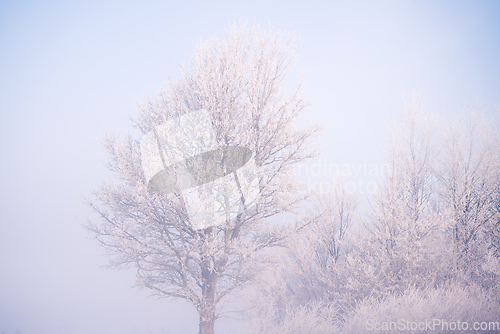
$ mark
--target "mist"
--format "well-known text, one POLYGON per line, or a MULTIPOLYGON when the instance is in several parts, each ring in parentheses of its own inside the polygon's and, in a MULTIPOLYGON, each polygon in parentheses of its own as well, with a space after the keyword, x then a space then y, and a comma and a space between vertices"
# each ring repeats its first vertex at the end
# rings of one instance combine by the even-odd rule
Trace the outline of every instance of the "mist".
MULTIPOLYGON (((297 176, 308 188, 316 187, 323 181, 330 182, 338 173, 348 177, 363 206, 369 207, 366 196, 377 191, 387 163, 388 129, 400 117, 406 99, 415 91, 421 95, 426 111, 449 119, 466 110, 481 104, 488 116, 496 116, 500 99, 500 25, 497 19, 500 6, 497 2, 405 1, 355 2, 257 2, 242 4, 231 2, 121 2, 5 1, 0 6, 0 149, 3 177, 0 192, 0 332, 12 333, 195 333, 198 329, 198 314, 187 303, 149 297, 148 291, 133 288, 136 272, 133 268, 118 271, 101 268, 109 261, 103 250, 82 226, 86 221, 99 219, 80 199, 115 177, 103 164, 107 158, 100 143, 106 133, 141 135, 132 128, 129 118, 137 113, 136 105, 145 95, 154 96, 169 77, 176 81, 182 77, 178 64, 184 64, 189 70, 189 56, 195 53, 195 44, 214 35, 223 36, 232 22, 247 21, 300 35, 302 41, 298 59, 286 87, 292 89, 302 78, 304 96, 315 101, 296 124, 322 124, 325 130, 316 142, 323 154, 298 169, 297 176)), ((216 325, 216 333, 233 333, 243 325, 235 319, 221 319, 216 325)))

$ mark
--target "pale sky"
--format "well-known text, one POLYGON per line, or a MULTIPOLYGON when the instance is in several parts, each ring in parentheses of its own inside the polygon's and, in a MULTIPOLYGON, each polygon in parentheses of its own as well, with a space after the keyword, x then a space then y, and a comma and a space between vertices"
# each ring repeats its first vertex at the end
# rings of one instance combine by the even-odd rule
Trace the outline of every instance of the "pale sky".
MULTIPOLYGON (((130 288, 134 281, 134 271, 112 271, 99 268, 107 262, 102 250, 80 225, 88 218, 95 218, 90 210, 80 202, 81 194, 88 194, 100 184, 113 178, 101 163, 105 160, 98 139, 113 130, 123 135, 132 130, 128 117, 135 114, 135 105, 146 94, 153 96, 169 77, 180 79, 178 64, 187 64, 198 40, 217 34, 222 36, 232 21, 242 20, 296 33, 302 37, 302 47, 290 81, 290 87, 302 77, 305 84, 303 95, 317 102, 300 118, 302 122, 323 123, 326 129, 318 143, 323 152, 321 166, 349 165, 355 181, 365 181, 367 166, 383 164, 386 124, 397 118, 405 97, 413 90, 420 92, 429 112, 447 115, 458 113, 465 107, 482 103, 493 114, 500 103, 500 1, 490 1, 251 1, 180 2, 158 1, 23 1, 3 0, 0 5, 0 148, 2 178, 0 192, 0 333, 11 334, 18 328, 24 333, 197 333, 198 319, 194 310, 179 303, 147 298, 147 293, 130 288)), ((236 324, 222 322, 216 327, 221 334, 236 324)), ((328 172, 320 172, 315 178, 332 179, 328 172)))

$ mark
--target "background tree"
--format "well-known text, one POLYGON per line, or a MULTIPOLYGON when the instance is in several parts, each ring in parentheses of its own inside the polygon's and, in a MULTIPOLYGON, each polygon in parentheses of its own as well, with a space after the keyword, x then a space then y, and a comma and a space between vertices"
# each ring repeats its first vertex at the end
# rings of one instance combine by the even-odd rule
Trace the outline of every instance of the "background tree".
POLYGON ((422 100, 414 92, 405 103, 400 125, 391 126, 391 137, 388 159, 389 167, 380 185, 380 190, 373 198, 373 209, 366 227, 372 234, 375 249, 379 250, 381 274, 378 278, 384 286, 380 292, 388 288, 393 292, 405 290, 408 285, 432 285, 438 282, 430 282, 439 276, 431 263, 435 261, 436 245, 442 244, 445 229, 438 207, 437 190, 438 184, 435 171, 438 165, 439 149, 438 123, 436 118, 424 113, 422 100))
POLYGON ((294 212, 308 195, 295 195, 298 187, 291 175, 293 165, 317 154, 309 145, 309 139, 319 131, 317 125, 298 130, 293 123, 309 104, 300 95, 300 84, 290 95, 285 96, 285 79, 296 56, 297 47, 293 36, 275 32, 265 33, 257 28, 248 29, 243 25, 232 27, 226 38, 215 37, 198 45, 190 64, 190 71, 182 68, 183 78, 178 82, 170 81, 168 87, 162 90, 154 100, 148 99, 139 106, 139 115, 133 119, 134 125, 143 135, 165 121, 193 111, 204 109, 209 113, 219 147, 242 146, 250 149, 256 162, 260 193, 257 205, 221 225, 199 230, 192 229, 180 194, 157 194, 149 191, 143 174, 138 140, 130 136, 121 141, 113 136, 106 137, 103 144, 109 156, 108 168, 117 174, 119 182, 103 184, 87 202, 102 218, 97 222, 89 222, 88 228, 111 255, 110 268, 136 266, 138 283, 160 297, 180 298, 189 301, 199 312, 199 333, 213 333, 215 320, 222 315, 222 304, 230 295, 239 291, 273 260, 268 248, 281 245, 295 230, 291 224, 277 225, 269 222, 269 218, 284 212, 294 212))
POLYGON ((449 218, 450 238, 454 244, 455 265, 456 269, 463 273, 467 272, 471 273, 483 257, 488 248, 492 248, 495 255, 498 248, 497 238, 500 224, 500 138, 498 130, 493 127, 478 110, 472 110, 467 117, 462 117, 446 126, 444 141, 441 167, 439 171, 440 183, 440 195, 442 206, 449 218))
POLYGON ((391 140, 388 153, 389 168, 381 180, 378 191, 371 199, 371 206, 362 224, 349 229, 353 217, 359 217, 355 205, 355 197, 339 188, 335 193, 316 201, 315 215, 309 214, 311 222, 304 227, 291 248, 284 250, 282 263, 274 276, 270 277, 256 299, 258 305, 248 333, 365 333, 373 331, 366 327, 366 320, 385 322, 407 319, 422 321, 426 319, 460 319, 471 324, 475 321, 495 321, 500 315, 500 258, 498 254, 500 223, 498 208, 500 190, 499 133, 483 113, 475 112, 450 122, 425 113, 419 95, 413 94, 405 104, 400 124, 391 126, 391 140))
POLYGON ((343 180, 336 180, 331 192, 319 193, 314 198, 314 209, 307 215, 314 219, 302 232, 298 241, 288 251, 289 260, 286 265, 287 275, 286 279, 290 303, 303 306, 312 302, 319 302, 342 309, 347 301, 342 298, 341 287, 345 278, 343 270, 344 266, 346 245, 349 231, 356 219, 355 215, 358 202, 355 194, 349 192, 343 180))
POLYGON ((260 283, 259 291, 248 299, 253 306, 247 333, 333 333, 335 328, 333 324, 339 322, 346 305, 354 302, 345 292, 349 272, 345 272, 345 249, 349 230, 355 221, 355 212, 358 202, 355 195, 348 192, 344 181, 334 183, 333 191, 317 193, 312 197, 313 207, 305 212, 300 224, 300 233, 296 234, 293 241, 286 247, 281 248, 281 259, 270 276, 268 272, 260 283))

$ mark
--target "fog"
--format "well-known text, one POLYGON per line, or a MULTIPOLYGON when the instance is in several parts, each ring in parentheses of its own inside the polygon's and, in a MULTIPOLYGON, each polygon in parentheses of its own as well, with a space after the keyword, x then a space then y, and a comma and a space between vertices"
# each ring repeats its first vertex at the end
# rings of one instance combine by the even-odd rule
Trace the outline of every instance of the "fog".
MULTIPOLYGON (((302 46, 289 83, 292 88, 302 78, 305 84, 303 94, 315 101, 299 122, 322 123, 325 129, 317 143, 322 151, 321 157, 300 169, 299 176, 308 186, 346 170, 360 195, 376 190, 367 186, 383 174, 387 126, 400 114, 405 96, 418 91, 425 102, 426 111, 445 116, 457 114, 465 107, 481 104, 491 113, 496 113, 495 103, 500 104, 500 27, 497 18, 500 8, 499 2, 427 1, 336 2, 332 1, 294 2, 288 1, 240 3, 232 2, 108 2, 5 1, 0 4, 0 148, 2 179, 0 191, 0 331, 6 334, 20 333, 195 333, 198 329, 198 314, 185 303, 148 297, 147 291, 133 289, 135 270, 114 271, 103 269, 108 260, 99 246, 81 226, 88 219, 96 219, 94 213, 81 202, 82 195, 88 195, 102 183, 115 177, 102 165, 106 158, 99 143, 100 138, 111 131, 123 135, 134 131, 128 118, 146 94, 153 96, 169 77, 175 80, 182 76, 178 64, 189 66, 189 56, 194 53, 196 43, 215 34, 222 36, 231 23, 243 20, 295 33, 302 37, 302 46)), ((216 332, 229 333, 239 326, 237 321, 224 319, 216 324, 216 332)))

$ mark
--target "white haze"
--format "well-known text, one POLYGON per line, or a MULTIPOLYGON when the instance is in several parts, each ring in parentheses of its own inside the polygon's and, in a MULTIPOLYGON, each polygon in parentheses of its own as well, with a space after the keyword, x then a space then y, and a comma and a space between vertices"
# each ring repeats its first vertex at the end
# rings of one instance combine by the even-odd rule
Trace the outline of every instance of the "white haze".
MULTIPOLYGON (((98 266, 106 263, 101 250, 80 225, 95 215, 79 201, 82 196, 114 176, 104 168, 99 138, 113 130, 123 135, 132 130, 127 116, 135 113, 135 104, 146 94, 153 95, 168 77, 180 78, 179 64, 187 64, 198 40, 217 34, 222 36, 232 21, 242 20, 296 33, 302 36, 302 47, 290 83, 291 87, 303 78, 305 96, 317 101, 299 121, 324 124, 326 130, 318 142, 323 152, 322 158, 302 168, 299 176, 310 186, 321 180, 331 180, 335 171, 350 171, 350 179, 356 184, 374 182, 382 173, 387 124, 399 116, 404 98, 415 89, 426 102, 425 111, 445 115, 459 113, 464 106, 482 103, 492 114, 500 100, 500 44, 499 3, 492 1, 473 2, 457 1, 371 1, 361 2, 315 1, 237 2, 84 1, 6 1, 0 3, 0 150, 2 178, 0 187, 0 331, 28 333, 196 333, 198 325, 196 312, 180 302, 148 298, 147 292, 129 288, 134 282, 134 271, 108 271, 98 266)), ((233 320, 223 320, 215 327, 221 334, 238 326, 233 320)))

